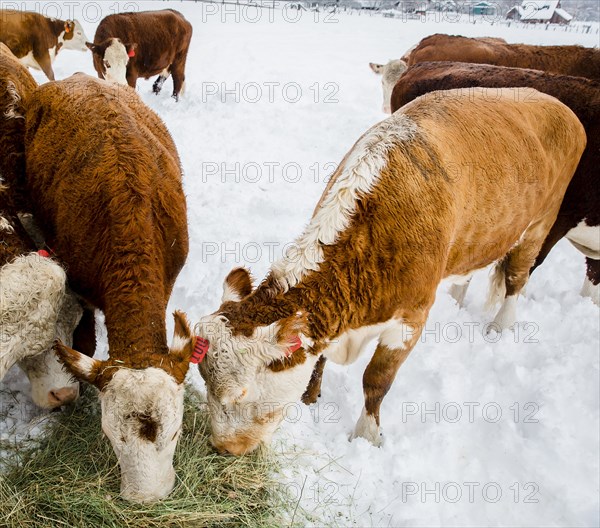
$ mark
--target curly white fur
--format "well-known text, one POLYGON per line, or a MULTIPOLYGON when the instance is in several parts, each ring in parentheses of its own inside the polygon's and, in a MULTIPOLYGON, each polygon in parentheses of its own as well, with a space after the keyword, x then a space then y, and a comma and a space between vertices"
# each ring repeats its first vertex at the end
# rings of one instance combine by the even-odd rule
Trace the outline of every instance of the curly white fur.
POLYGON ((324 257, 323 246, 334 244, 340 235, 348 226, 356 210, 357 202, 361 196, 368 195, 379 180, 380 174, 387 164, 390 151, 400 143, 412 140, 418 132, 418 126, 405 114, 397 113, 372 127, 360 138, 348 154, 341 172, 329 190, 304 232, 283 258, 273 264, 271 269, 273 276, 282 290, 286 291, 297 284, 311 271, 317 270, 324 257))
POLYGON ((18 257, 0 269, 0 380, 17 361, 29 377, 32 387, 32 396, 36 404, 43 407, 53 407, 59 402, 49 402, 48 395, 51 390, 70 389, 76 396, 79 386, 62 367, 51 348, 53 341, 57 337, 70 344, 72 338, 72 333, 82 314, 81 307, 72 294, 66 292, 66 276, 64 270, 53 260, 32 253, 18 257))

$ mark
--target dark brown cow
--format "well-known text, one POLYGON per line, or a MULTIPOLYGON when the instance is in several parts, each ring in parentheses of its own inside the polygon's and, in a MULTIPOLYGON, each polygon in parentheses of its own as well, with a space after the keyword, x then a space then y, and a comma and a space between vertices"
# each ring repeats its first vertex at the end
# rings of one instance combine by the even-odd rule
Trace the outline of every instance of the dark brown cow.
POLYGON ((379 344, 363 375, 365 406, 353 433, 379 445, 380 406, 398 370, 418 340, 442 279, 454 282, 495 261, 505 260, 506 300, 494 321, 503 329, 513 324, 515 297, 526 282, 531 265, 557 215, 562 198, 586 144, 585 130, 571 110, 554 98, 526 87, 517 101, 512 90, 475 89, 471 94, 456 93, 433 104, 419 98, 364 133, 349 151, 332 176, 307 227, 286 256, 272 265, 267 277, 254 290, 247 270, 237 268, 226 278, 222 302, 217 311, 201 319, 196 329, 206 354, 198 366, 206 383, 214 446, 220 451, 241 455, 268 441, 284 415, 286 406, 302 397, 321 354, 339 363, 352 363, 375 336, 379 344), (478 167, 485 177, 474 176, 468 167, 478 167))
POLYGON ((501 66, 536 69, 561 74, 588 78, 600 82, 600 50, 573 45, 567 46, 539 46, 520 44, 509 44, 502 39, 486 37, 471 38, 441 34, 436 34, 423 39, 413 48, 406 53, 403 58, 390 61, 386 65, 370 64, 371 69, 382 76, 383 100, 383 111, 389 114, 391 93, 396 83, 408 66, 427 61, 457 61, 471 63, 483 63, 501 66))
POLYGON ((4 44, 0 43, 0 270, 0 381, 13 364, 18 363, 30 379, 32 399, 38 405, 45 408, 57 407, 75 399, 78 394, 78 384, 65 372, 51 348, 52 343, 57 335, 67 342, 71 341, 73 330, 81 314, 81 308, 71 294, 66 291, 66 277, 61 265, 48 258, 44 258, 36 253, 36 247, 18 219, 10 190, 21 181, 24 171, 24 104, 38 86, 30 74, 4 44))
MULTIPOLYGON (((462 63, 433 62, 417 64, 409 68, 400 79, 393 90, 391 101, 392 112, 420 96, 433 92, 425 98, 435 101, 446 96, 444 90, 479 86, 491 88, 516 87, 531 87, 555 97, 569 107, 578 117, 586 130, 588 142, 577 169, 564 197, 558 217, 541 248, 532 271, 542 263, 556 242, 565 236, 586 256, 587 272, 582 294, 589 297, 599 305, 600 275, 600 89, 600 83, 583 78, 550 74, 534 70, 462 63)), ((463 290, 459 295, 465 295, 463 290)))
POLYGON ((69 49, 87 52, 86 43, 87 38, 80 23, 75 20, 62 20, 46 17, 34 12, 26 12, 11 10, 0 10, 0 42, 4 42, 23 65, 43 71, 49 80, 55 80, 52 63, 61 49, 69 49))
POLYGON ((440 61, 456 61, 543 70, 548 72, 587 78, 600 81, 600 50, 593 48, 588 48, 577 45, 548 46, 544 45, 509 44, 501 39, 483 38, 472 38, 440 34, 434 34, 421 40, 408 56, 407 67, 421 62, 440 61))
POLYGON ((177 338, 170 350, 167 344, 165 312, 174 282, 186 258, 188 247, 186 208, 179 157, 172 139, 161 119, 144 105, 131 88, 77 74, 65 80, 41 86, 31 97, 26 112, 26 153, 27 187, 48 243, 67 267, 72 288, 88 302, 104 312, 108 335, 110 359, 103 361, 95 360, 65 346, 57 345, 57 351, 71 372, 101 389, 103 429, 113 446, 122 469, 121 495, 131 500, 148 501, 160 499, 171 491, 175 478, 172 461, 183 417, 183 381, 189 365, 189 352, 177 338))
POLYGON ((180 13, 174 10, 139 12, 109 15, 101 21, 96 31, 93 44, 88 43, 88 47, 92 50, 94 58, 94 66, 100 78, 134 87, 139 77, 147 79, 155 75, 159 75, 153 86, 154 93, 158 94, 169 75, 173 77, 173 96, 177 101, 184 88, 186 59, 192 35, 192 26, 180 13))

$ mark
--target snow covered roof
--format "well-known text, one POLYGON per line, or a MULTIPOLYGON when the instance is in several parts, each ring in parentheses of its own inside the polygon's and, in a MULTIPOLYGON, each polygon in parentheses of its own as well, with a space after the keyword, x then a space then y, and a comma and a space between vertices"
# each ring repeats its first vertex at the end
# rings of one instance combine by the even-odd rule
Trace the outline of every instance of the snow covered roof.
POLYGON ((508 11, 516 10, 519 14, 521 20, 549 21, 555 13, 567 21, 572 20, 573 16, 568 13, 564 10, 558 7, 560 4, 560 0, 523 0, 522 5, 520 6, 515 6, 508 11))

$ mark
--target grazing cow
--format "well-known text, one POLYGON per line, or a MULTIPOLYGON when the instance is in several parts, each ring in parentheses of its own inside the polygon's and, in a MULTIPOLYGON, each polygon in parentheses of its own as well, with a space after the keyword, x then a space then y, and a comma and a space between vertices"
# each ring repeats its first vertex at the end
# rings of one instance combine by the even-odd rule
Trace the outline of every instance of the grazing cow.
POLYGON ((476 91, 445 98, 434 104, 418 99, 367 131, 353 146, 331 178, 307 228, 286 257, 274 264, 265 280, 253 291, 249 273, 241 267, 232 271, 225 280, 223 300, 218 311, 201 319, 197 327, 200 372, 205 381, 212 426, 212 442, 219 451, 239 455, 253 450, 261 441, 268 441, 282 418, 284 406, 302 396, 320 355, 344 364, 354 361, 368 341, 379 335, 379 344, 363 376, 365 406, 353 434, 379 444, 379 407, 399 368, 418 339, 442 279, 454 281, 497 260, 504 259, 509 297, 495 319, 504 328, 510 324, 512 297, 522 289, 534 259, 556 217, 563 196, 585 146, 585 131, 573 112, 554 98, 526 88, 517 101, 512 90, 476 91))
MULTIPOLYGON (((63 369, 51 347, 56 335, 69 343, 81 312, 78 302, 65 291, 66 276, 63 269, 51 259, 43 258, 35 252, 36 248, 14 213, 14 198, 6 185, 0 184, 0 381, 13 364, 18 363, 30 379, 33 401, 41 407, 50 408, 57 407, 75 399, 78 394, 78 383, 63 369)), ((0 177, 10 185, 17 185, 24 172, 24 102, 37 87, 33 78, 4 44, 0 44, 0 169, 0 177)))
POLYGON ((103 310, 107 327, 110 359, 103 361, 95 360, 59 343, 55 349, 67 367, 75 376, 96 386, 100 391, 103 430, 111 442, 121 467, 121 495, 126 499, 143 502, 157 500, 168 495, 174 484, 173 456, 182 425, 184 380, 189 364, 189 350, 178 336, 179 322, 171 350, 167 344, 165 313, 173 284, 187 256, 188 246, 186 208, 179 157, 171 136, 158 116, 145 106, 132 89, 77 73, 68 79, 42 86, 31 96, 26 113, 26 149, 27 187, 48 244, 68 268, 70 286, 91 305, 103 310))
POLYGON ((86 44, 87 38, 80 23, 75 20, 60 20, 46 17, 37 13, 11 10, 0 10, 0 41, 6 44, 23 65, 43 71, 49 80, 55 80, 52 64, 61 48, 82 51, 87 51, 86 44))
POLYGON ((435 34, 421 40, 417 46, 404 56, 407 60, 394 60, 385 65, 370 65, 376 73, 382 74, 384 97, 384 112, 389 113, 391 91, 406 68, 420 62, 439 61, 455 61, 542 70, 553 73, 588 78, 600 82, 600 50, 574 45, 552 46, 543 46, 519 44, 508 44, 503 39, 491 38, 471 38, 441 34, 435 34))
POLYGON ((102 20, 97 28, 93 43, 86 44, 93 51, 94 65, 99 77, 111 81, 136 87, 137 78, 142 77, 147 79, 155 75, 159 75, 153 86, 154 93, 158 94, 167 78, 172 74, 174 87, 172 96, 177 100, 184 89, 186 59, 192 35, 192 26, 180 12, 171 9, 159 11, 135 12, 109 15, 102 20))
POLYGON ((32 399, 39 406, 45 408, 55 408, 75 400, 79 393, 79 385, 63 368, 52 348, 56 336, 69 344, 82 312, 80 305, 73 295, 66 290, 66 276, 63 268, 52 259, 41 256, 36 252, 32 241, 24 230, 16 216, 10 214, 4 206, 0 207, 0 381, 13 364, 17 363, 30 379, 32 399))
MULTIPOLYGON (((464 63, 434 62, 417 64, 410 67, 397 83, 393 91, 391 101, 392 112, 420 96, 432 92, 430 98, 436 100, 445 96, 444 90, 479 86, 491 88, 514 87, 530 87, 557 98, 575 113, 586 130, 588 142, 577 169, 564 197, 557 219, 542 246, 531 271, 542 263, 556 242, 565 236, 586 256, 587 271, 581 295, 590 296, 595 303, 599 305, 600 275, 600 183, 599 173, 600 161, 600 83, 583 78, 558 75, 533 70, 464 63)), ((466 286, 453 292, 460 303, 466 291, 466 286)))

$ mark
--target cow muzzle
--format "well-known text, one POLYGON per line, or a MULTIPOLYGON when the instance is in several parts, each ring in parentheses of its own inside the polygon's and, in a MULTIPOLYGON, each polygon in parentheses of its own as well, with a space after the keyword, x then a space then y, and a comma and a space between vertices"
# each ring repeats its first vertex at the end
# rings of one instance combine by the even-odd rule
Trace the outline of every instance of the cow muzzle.
POLYGON ((175 483, 175 472, 173 467, 171 466, 166 473, 157 475, 153 479, 145 478, 137 478, 137 476, 129 476, 123 472, 122 477, 120 495, 122 498, 131 502, 142 503, 149 503, 156 502, 165 498, 170 494, 174 487, 175 483))

